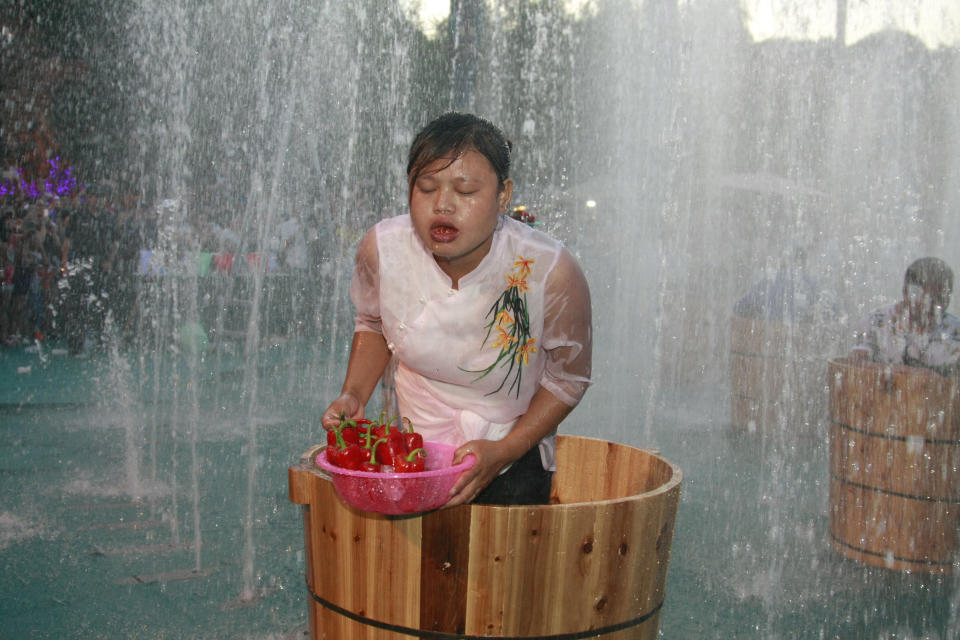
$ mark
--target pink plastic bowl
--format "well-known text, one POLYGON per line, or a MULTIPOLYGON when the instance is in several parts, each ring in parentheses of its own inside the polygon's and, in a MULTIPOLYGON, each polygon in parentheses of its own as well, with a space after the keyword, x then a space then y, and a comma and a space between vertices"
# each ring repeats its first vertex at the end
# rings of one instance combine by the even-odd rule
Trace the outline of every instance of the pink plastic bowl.
POLYGON ((450 491, 461 472, 473 466, 475 459, 469 455, 459 465, 450 466, 456 446, 435 442, 424 442, 424 448, 426 452, 425 471, 410 473, 386 473, 349 470, 333 465, 328 461, 326 448, 317 455, 316 464, 329 473, 336 491, 345 502, 358 509, 393 515, 408 514, 428 511, 438 508, 447 502, 450 491))

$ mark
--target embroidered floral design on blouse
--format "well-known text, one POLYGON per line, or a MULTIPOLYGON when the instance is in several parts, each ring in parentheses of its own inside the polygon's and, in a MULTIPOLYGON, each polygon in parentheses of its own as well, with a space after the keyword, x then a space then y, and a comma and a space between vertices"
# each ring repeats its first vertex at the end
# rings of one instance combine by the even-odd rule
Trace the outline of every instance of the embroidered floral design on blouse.
POLYGON ((529 289, 526 279, 531 273, 531 267, 535 260, 518 256, 513 266, 514 271, 506 275, 507 287, 488 312, 486 317, 493 319, 485 326, 487 332, 481 346, 486 345, 492 334, 495 338, 490 344, 491 348, 499 349, 499 357, 488 367, 481 370, 463 370, 479 374, 473 381, 482 379, 498 367, 507 367, 503 380, 498 387, 486 395, 498 393, 512 376, 512 381, 509 389, 519 396, 523 367, 528 364, 530 355, 537 351, 535 338, 530 337, 526 293, 529 289))

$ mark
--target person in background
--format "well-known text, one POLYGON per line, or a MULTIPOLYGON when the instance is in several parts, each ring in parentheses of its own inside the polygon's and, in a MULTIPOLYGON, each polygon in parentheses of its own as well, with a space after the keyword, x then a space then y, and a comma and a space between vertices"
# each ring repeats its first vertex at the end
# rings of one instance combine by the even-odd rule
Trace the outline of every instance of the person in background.
POLYGON ((350 294, 357 311, 354 337, 342 392, 322 415, 322 426, 332 428, 341 414, 358 419, 391 358, 396 358, 395 387, 400 416, 410 419, 425 440, 457 445, 453 464, 472 454, 476 464, 462 474, 452 490, 447 506, 475 502, 486 504, 548 504, 555 459, 555 429, 581 399, 591 379, 591 310, 588 284, 573 255, 556 240, 506 215, 514 184, 509 176, 511 146, 497 127, 472 114, 448 113, 431 122, 413 139, 407 167, 409 214, 381 220, 360 240, 350 294))
POLYGON ((62 322, 58 320, 61 310, 60 305, 61 301, 59 287, 57 286, 61 265, 60 261, 61 239, 58 227, 55 221, 58 217, 55 209, 48 209, 44 219, 44 232, 41 247, 43 262, 42 270, 38 282, 40 289, 40 304, 38 328, 41 339, 59 336, 57 330, 62 322))
POLYGON ((901 300, 891 305, 875 310, 869 314, 857 334, 856 344, 849 353, 848 361, 855 364, 868 362, 926 368, 945 376, 956 376, 960 365, 960 320, 947 312, 953 287, 953 272, 946 263, 936 257, 926 257, 917 260, 908 267, 905 274, 901 300))
POLYGON ((11 237, 14 232, 15 219, 12 209, 5 209, 0 215, 0 345, 8 346, 13 343, 11 323, 11 317, 13 282, 16 258, 15 254, 16 250, 15 246, 11 245, 11 237))
POLYGON ((747 318, 754 318, 778 322, 813 322, 818 314, 832 311, 832 306, 814 278, 807 271, 806 251, 798 247, 793 250, 789 256, 785 256, 773 277, 762 279, 753 286, 750 291, 736 302, 733 309, 735 314, 747 318))
POLYGON ((118 210, 115 215, 115 226, 113 232, 115 251, 108 287, 111 293, 112 309, 117 328, 124 342, 129 343, 133 338, 131 331, 136 306, 137 290, 135 274, 139 261, 142 242, 139 219, 140 213, 140 204, 136 194, 130 191, 125 191, 120 195, 118 210))
POLYGON ((117 248, 115 217, 108 207, 111 191, 103 186, 93 186, 86 189, 83 206, 66 214, 61 260, 66 276, 65 311, 65 329, 69 351, 73 355, 81 355, 88 337, 97 346, 101 342, 109 297, 106 287, 112 274, 117 248))
POLYGON ((41 224, 41 215, 31 211, 24 217, 21 229, 21 237, 16 246, 11 311, 11 322, 13 336, 20 339, 24 345, 30 343, 37 333, 41 310, 38 271, 43 265, 42 243, 45 232, 41 224))

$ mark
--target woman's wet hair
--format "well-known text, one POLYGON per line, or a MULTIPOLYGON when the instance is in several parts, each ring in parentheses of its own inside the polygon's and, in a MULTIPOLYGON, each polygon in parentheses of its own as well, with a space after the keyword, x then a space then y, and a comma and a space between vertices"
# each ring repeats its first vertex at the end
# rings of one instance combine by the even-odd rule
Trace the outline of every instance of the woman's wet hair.
POLYGON ((944 261, 934 257, 924 257, 913 262, 906 270, 904 281, 905 285, 914 284, 933 291, 938 291, 948 300, 953 290, 953 273, 951 269, 944 261))
POLYGON ((487 158, 498 178, 498 187, 502 188, 505 182, 509 178, 512 144, 496 126, 484 119, 469 113, 448 112, 429 123, 417 134, 410 148, 407 168, 408 184, 411 188, 427 165, 440 158, 450 158, 451 162, 462 153, 472 148, 487 158))

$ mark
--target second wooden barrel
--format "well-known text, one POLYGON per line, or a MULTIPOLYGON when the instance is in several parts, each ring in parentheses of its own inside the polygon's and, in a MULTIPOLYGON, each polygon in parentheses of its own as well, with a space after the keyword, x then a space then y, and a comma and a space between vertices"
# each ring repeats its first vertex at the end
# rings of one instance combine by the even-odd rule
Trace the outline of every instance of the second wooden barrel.
POLYGON ((925 370, 869 364, 855 367, 842 358, 829 360, 831 434, 830 443, 830 536, 832 547, 847 557, 868 564, 897 570, 950 573, 957 549, 957 531, 960 521, 960 394, 955 379, 944 378, 925 370))

